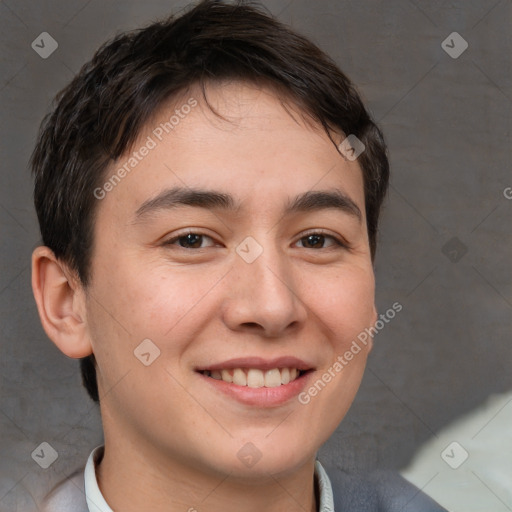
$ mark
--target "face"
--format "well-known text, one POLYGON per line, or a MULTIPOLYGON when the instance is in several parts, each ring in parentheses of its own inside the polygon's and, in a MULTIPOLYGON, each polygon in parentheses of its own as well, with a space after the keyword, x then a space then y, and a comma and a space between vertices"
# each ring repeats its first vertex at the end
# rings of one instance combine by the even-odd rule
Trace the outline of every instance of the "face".
POLYGON ((374 278, 366 227, 362 172, 357 162, 343 159, 322 129, 287 111, 273 92, 242 83, 208 87, 208 101, 224 119, 213 114, 196 91, 161 109, 127 155, 117 161, 105 178, 118 175, 99 191, 90 284, 86 292, 88 334, 98 365, 98 379, 106 440, 140 448, 143 452, 202 471, 254 477, 291 471, 312 458, 345 415, 359 386, 371 342, 353 344, 359 334, 375 322, 374 278))

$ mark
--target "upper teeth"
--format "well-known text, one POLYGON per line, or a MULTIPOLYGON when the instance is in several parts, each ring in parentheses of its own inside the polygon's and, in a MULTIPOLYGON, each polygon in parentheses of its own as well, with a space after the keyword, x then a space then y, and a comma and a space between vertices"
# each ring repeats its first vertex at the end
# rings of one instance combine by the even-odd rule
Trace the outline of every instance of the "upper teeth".
POLYGON ((269 387, 277 387, 288 383, 296 379, 299 375, 299 371, 295 368, 284 368, 280 369, 276 368, 265 371, 258 369, 246 369, 239 368, 227 370, 228 369, 210 371, 206 370, 203 373, 215 379, 242 386, 247 386, 252 388, 269 387))

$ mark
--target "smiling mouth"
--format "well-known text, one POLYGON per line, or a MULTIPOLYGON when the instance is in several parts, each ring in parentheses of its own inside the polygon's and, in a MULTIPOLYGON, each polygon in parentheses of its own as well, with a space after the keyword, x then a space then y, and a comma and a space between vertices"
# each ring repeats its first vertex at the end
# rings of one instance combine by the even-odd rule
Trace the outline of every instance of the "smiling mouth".
POLYGON ((208 370, 202 370, 199 373, 213 379, 222 381, 240 386, 245 386, 251 388, 273 388, 288 384, 297 379, 310 370, 300 370, 296 368, 275 368, 268 370, 262 370, 254 368, 235 368, 236 369, 208 370))

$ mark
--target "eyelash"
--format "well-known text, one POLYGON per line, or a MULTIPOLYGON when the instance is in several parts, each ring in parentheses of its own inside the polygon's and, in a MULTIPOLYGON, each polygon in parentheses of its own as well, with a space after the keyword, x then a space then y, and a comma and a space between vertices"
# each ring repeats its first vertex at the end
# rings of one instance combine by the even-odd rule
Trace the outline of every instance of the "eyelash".
MULTIPOLYGON (((335 236, 327 233, 321 229, 307 232, 298 239, 296 243, 311 236, 321 236, 326 239, 330 239, 334 242, 334 246, 338 248, 344 249, 348 249, 350 248, 349 244, 342 239, 335 236)), ((199 231, 194 231, 190 230, 186 232, 179 234, 168 240, 163 243, 164 246, 173 246, 177 241, 190 235, 195 235, 201 237, 205 237, 214 240, 213 237, 199 231)), ((194 250, 194 249, 184 247, 178 246, 178 248, 188 250, 194 250)), ((204 247, 200 247, 195 249, 195 250, 206 249, 204 247)), ((331 248, 332 247, 326 247, 320 248, 325 250, 331 248)), ((317 249, 311 249, 314 250, 319 250, 317 249)))
MULTIPOLYGON (((341 238, 337 237, 322 230, 314 230, 304 233, 297 241, 297 242, 307 238, 311 236, 321 236, 327 239, 331 239, 334 243, 334 247, 344 249, 350 249, 349 245, 346 241, 341 238)), ((330 249, 328 247, 322 249, 330 249)))

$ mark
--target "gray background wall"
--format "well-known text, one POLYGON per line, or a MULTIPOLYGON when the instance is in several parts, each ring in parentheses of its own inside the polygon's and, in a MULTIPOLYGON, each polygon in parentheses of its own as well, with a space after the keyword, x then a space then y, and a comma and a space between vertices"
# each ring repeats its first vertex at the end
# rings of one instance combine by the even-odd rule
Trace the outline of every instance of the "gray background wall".
MULTIPOLYGON (((384 213, 376 266, 378 307, 384 311, 397 300, 405 309, 379 334, 360 392, 346 419, 321 452, 322 459, 349 470, 404 467, 419 446, 455 418, 484 402, 489 395, 512 389, 511 308, 511 226, 512 201, 505 197, 512 184, 511 162, 512 50, 512 1, 330 0, 274 0, 263 3, 278 17, 310 37, 335 58, 342 69, 354 80, 388 138, 393 172, 390 193, 384 213), (455 60, 440 45, 455 30, 468 42, 468 49, 455 60)), ((62 356, 44 334, 40 326, 30 288, 30 252, 40 240, 31 198, 32 182, 26 165, 38 126, 56 92, 66 84, 101 43, 121 30, 135 27, 183 7, 187 2, 147 0, 143 2, 110 0, 68 1, 4 0, 0 2, 0 99, 3 116, 0 128, 0 383, 0 511, 35 510, 40 497, 57 481, 84 463, 90 450, 102 441, 99 413, 81 388, 77 363, 62 356), (30 455, 43 440, 51 444, 60 456, 49 469, 39 468, 30 455), (42 31, 50 33, 60 46, 48 59, 42 59, 30 46, 42 31)))

